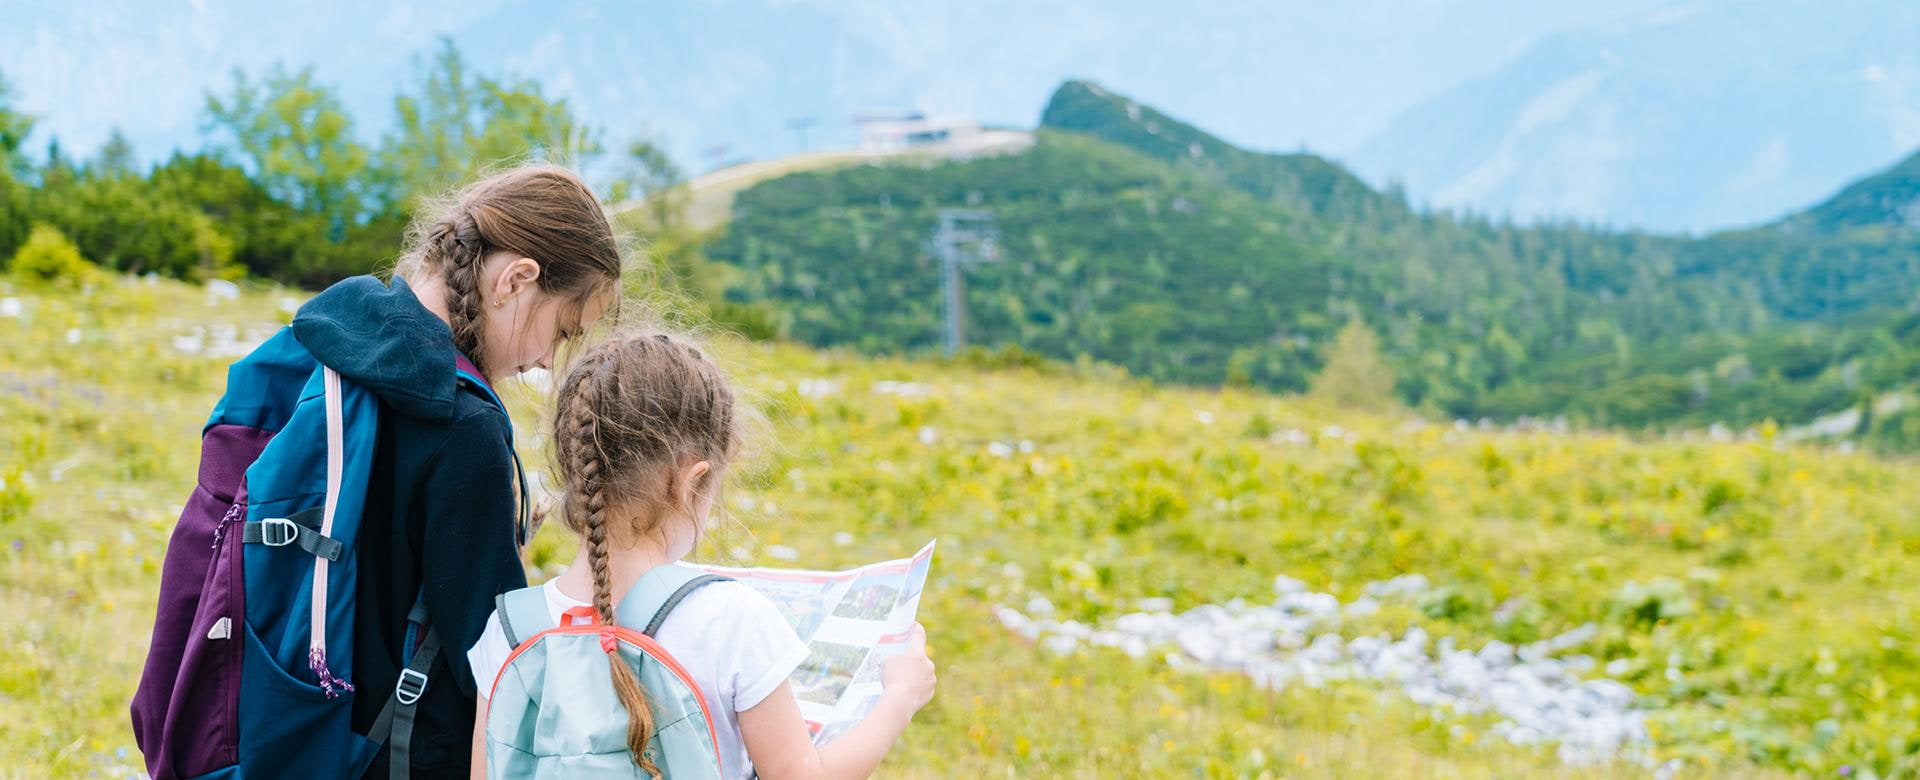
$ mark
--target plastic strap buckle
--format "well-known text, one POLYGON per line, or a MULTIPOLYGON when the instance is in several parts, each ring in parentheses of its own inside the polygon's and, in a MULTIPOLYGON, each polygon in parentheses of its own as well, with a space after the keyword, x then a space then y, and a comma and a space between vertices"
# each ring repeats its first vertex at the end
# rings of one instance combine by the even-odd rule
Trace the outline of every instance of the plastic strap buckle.
POLYGON ((429 677, 425 673, 409 668, 402 670, 396 685, 395 698, 401 705, 414 705, 425 692, 429 677))
POLYGON ((300 535, 300 526, 288 518, 266 518, 261 523, 261 543, 271 547, 282 547, 294 543, 300 535))

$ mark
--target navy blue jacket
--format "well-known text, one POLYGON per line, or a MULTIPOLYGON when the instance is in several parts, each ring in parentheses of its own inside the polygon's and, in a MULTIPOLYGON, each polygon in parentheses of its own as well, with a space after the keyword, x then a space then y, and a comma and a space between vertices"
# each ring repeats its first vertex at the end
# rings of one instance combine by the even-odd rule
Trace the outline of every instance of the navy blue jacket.
MULTIPOLYGON (((379 397, 383 405, 377 448, 358 550, 360 559, 355 632, 353 729, 368 732, 405 666, 402 651, 409 610, 421 594, 443 645, 418 708, 412 755, 414 777, 467 777, 476 692, 464 652, 477 641, 493 608, 494 595, 527 585, 515 538, 517 504, 509 419, 479 389, 457 382, 452 331, 397 278, 390 286, 365 275, 337 283, 300 308, 292 324, 297 338, 322 362, 379 397)), ((385 750, 367 776, 387 776, 385 750)))

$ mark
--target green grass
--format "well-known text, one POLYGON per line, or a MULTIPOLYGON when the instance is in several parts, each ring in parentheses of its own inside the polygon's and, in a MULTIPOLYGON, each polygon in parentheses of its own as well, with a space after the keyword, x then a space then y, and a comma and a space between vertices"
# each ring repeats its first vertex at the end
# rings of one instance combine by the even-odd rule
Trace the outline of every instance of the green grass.
MULTIPOLYGON (((1843 766, 1893 777, 1920 773, 1920 577, 1920 464, 1754 442, 1638 441, 1615 435, 1458 431, 1405 418, 1349 415, 1292 399, 1250 393, 1163 389, 1095 370, 1007 369, 872 359, 781 345, 729 344, 720 351, 772 421, 761 455, 743 465, 727 502, 740 522, 715 532, 703 557, 767 565, 772 544, 796 547, 807 565, 831 568, 906 554, 932 536, 941 540, 922 613, 941 672, 940 692, 887 761, 885 776, 1361 776, 1512 777, 1555 772, 1599 776, 1645 774, 1631 764, 1565 771, 1548 750, 1513 747, 1489 735, 1487 719, 1443 717, 1365 683, 1265 692, 1239 676, 1187 674, 1105 649, 1060 658, 1001 629, 989 609, 1044 594, 1068 617, 1097 622, 1146 597, 1171 597, 1179 609, 1232 598, 1267 599, 1276 573, 1351 599, 1366 582, 1419 571, 1454 595, 1445 611, 1387 609, 1351 631, 1401 630, 1413 623, 1472 647, 1494 638, 1521 643, 1596 621, 1603 631, 1584 652, 1627 663, 1625 678, 1654 708, 1655 753, 1702 775, 1833 774, 1843 766), (885 380, 918 382, 923 396, 876 392, 885 380), (988 452, 993 441, 1033 444, 1005 458, 988 452), (834 382, 833 393, 802 395, 805 380, 834 382), (1268 434, 1293 429, 1311 434, 1301 445, 1268 434)), ((240 333, 285 322, 280 290, 263 288, 211 307, 199 287, 117 279, 88 294, 27 292, 0 281, 0 296, 21 299, 25 317, 0 319, 0 622, 0 775, 80 776, 139 766, 125 715, 148 640, 159 557, 194 474, 198 429, 221 390, 227 357, 177 353, 174 337, 228 325, 240 333)), ((549 526, 528 553, 537 579, 566 563, 572 542, 549 526)), ((510 390, 523 432, 538 431, 536 391, 510 390)))

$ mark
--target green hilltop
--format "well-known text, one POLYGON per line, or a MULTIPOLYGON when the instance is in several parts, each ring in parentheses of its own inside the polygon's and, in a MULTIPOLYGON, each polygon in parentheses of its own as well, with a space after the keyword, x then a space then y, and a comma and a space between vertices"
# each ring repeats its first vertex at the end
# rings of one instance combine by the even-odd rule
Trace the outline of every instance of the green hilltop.
POLYGON ((1802 213, 1791 216, 1777 225, 1783 232, 1831 235, 1853 232, 1880 234, 1891 232, 1912 233, 1920 224, 1920 152, 1889 168, 1852 183, 1826 201, 1802 213))

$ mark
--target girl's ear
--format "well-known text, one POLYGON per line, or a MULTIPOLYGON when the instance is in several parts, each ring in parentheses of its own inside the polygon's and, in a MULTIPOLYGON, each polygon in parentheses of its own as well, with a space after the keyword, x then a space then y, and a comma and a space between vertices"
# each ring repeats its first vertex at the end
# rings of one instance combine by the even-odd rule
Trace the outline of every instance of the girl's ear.
POLYGON ((679 506, 689 508, 695 507, 699 494, 698 487, 701 483, 701 478, 711 471, 711 463, 705 460, 701 460, 690 465, 681 473, 678 482, 675 486, 679 506))
POLYGON ((494 279, 492 293, 494 302, 503 302, 535 287, 543 270, 538 262, 530 258, 506 255, 507 261, 494 279))

